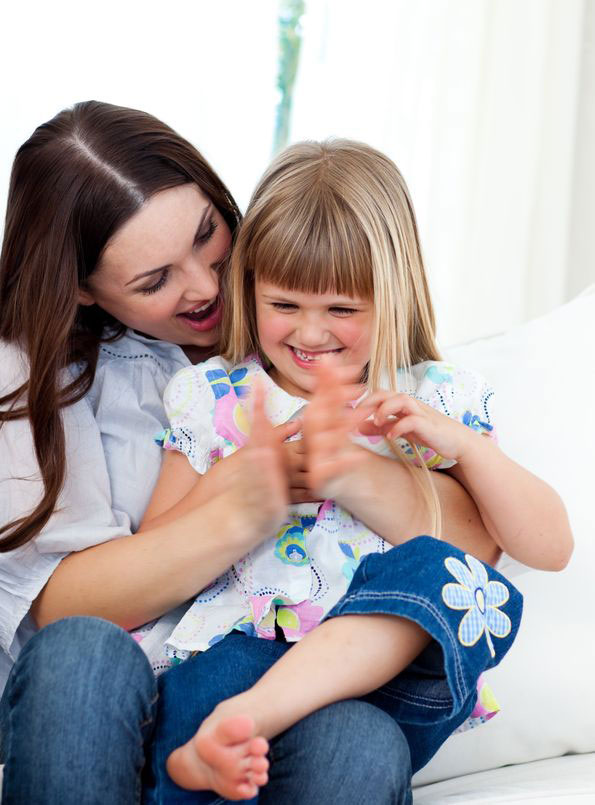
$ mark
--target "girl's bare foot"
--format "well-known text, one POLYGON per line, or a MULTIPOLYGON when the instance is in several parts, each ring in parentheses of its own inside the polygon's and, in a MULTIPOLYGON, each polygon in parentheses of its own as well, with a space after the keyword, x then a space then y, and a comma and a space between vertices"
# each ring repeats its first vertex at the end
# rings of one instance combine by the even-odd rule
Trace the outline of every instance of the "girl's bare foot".
POLYGON ((268 750, 268 743, 263 737, 255 737, 255 724, 252 718, 242 715, 219 718, 215 713, 204 721, 198 732, 189 742, 175 750, 167 760, 167 770, 171 778, 181 787, 192 790, 212 790, 228 800, 252 799, 258 792, 258 788, 268 781, 268 761, 265 755, 268 750))

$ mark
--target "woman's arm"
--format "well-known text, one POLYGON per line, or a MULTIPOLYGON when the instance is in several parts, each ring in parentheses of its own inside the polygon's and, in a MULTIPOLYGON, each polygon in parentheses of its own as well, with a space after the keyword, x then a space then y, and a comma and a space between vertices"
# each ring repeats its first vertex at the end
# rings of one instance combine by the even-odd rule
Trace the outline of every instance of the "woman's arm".
POLYGON ((237 501, 222 496, 175 522, 142 533, 122 537, 70 554, 60 563, 31 607, 31 614, 39 627, 69 615, 93 615, 107 619, 127 629, 134 628, 163 614, 189 598, 219 575, 249 549, 237 515, 237 501))
POLYGON ((248 442, 226 473, 227 489, 202 505, 165 524, 149 528, 143 532, 113 540, 71 554, 61 562, 32 606, 31 612, 39 627, 67 615, 84 614, 106 618, 129 630, 161 615, 193 596, 276 529, 285 516, 287 501, 287 483, 278 436, 265 418, 261 396, 254 401, 252 433, 248 442))
MULTIPOLYGON (((203 476, 195 471, 184 454, 173 450, 166 450, 162 462, 160 474, 138 532, 145 531, 170 522, 190 512, 228 489, 231 480, 239 473, 253 471, 247 466, 241 450, 217 462, 203 476)), ((271 432, 274 436, 275 449, 282 446, 285 454, 285 440, 299 431, 302 422, 297 419, 272 428, 271 432)))
MULTIPOLYGON (((392 544, 397 545, 418 535, 432 533, 432 520, 427 499, 411 471, 398 461, 372 453, 364 448, 356 447, 363 454, 361 463, 344 476, 341 486, 336 495, 337 501, 371 529, 392 544)), ((485 525, 472 497, 458 481, 443 472, 432 472, 433 483, 440 502, 442 517, 442 535, 445 540, 493 565, 499 557, 500 550, 485 525)), ((413 469, 421 475, 421 470, 413 469)))

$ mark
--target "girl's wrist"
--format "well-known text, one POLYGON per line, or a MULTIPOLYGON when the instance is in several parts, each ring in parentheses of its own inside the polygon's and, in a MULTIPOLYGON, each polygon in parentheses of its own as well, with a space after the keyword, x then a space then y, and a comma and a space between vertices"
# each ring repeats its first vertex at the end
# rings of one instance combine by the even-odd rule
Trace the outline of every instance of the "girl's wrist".
POLYGON ((490 452, 494 450, 497 446, 493 439, 484 434, 469 429, 463 450, 459 455, 457 459, 457 464, 463 469, 470 469, 478 463, 485 461, 490 452))

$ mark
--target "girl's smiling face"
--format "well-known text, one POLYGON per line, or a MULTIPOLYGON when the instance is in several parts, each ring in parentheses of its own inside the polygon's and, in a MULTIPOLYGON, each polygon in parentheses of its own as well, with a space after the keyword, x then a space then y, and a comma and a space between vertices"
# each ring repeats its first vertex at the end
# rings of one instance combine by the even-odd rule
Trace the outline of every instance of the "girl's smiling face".
POLYGON ((120 228, 106 246, 97 269, 89 278, 88 287, 79 291, 80 303, 98 305, 128 327, 155 338, 181 345, 194 361, 218 343, 222 311, 219 293, 219 268, 229 253, 232 233, 211 200, 194 184, 189 183, 159 192, 146 201, 137 213, 120 228))
POLYGON ((315 384, 313 368, 323 355, 338 365, 357 366, 361 373, 370 360, 374 319, 373 301, 332 293, 316 294, 287 290, 266 282, 255 280, 255 302, 258 339, 262 351, 273 365, 270 374, 274 381, 288 393, 306 398, 311 397, 315 384))

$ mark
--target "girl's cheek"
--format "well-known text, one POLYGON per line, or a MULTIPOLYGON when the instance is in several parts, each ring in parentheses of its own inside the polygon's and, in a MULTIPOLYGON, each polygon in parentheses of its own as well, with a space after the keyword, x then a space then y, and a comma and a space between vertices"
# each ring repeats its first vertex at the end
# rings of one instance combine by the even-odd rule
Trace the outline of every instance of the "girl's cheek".
POLYGON ((340 327, 335 329, 338 338, 348 347, 369 344, 372 335, 371 326, 347 319, 340 322, 340 327))

